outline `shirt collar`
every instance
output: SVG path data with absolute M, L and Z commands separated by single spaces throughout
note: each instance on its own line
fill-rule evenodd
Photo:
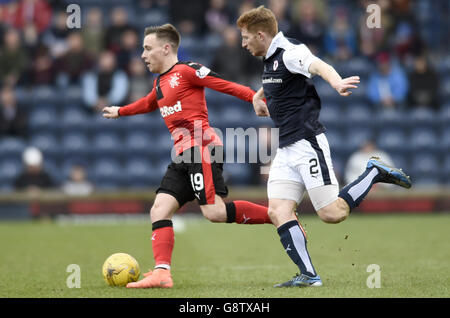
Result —
M 265 59 L 267 59 L 272 55 L 273 55 L 278 47 L 280 47 L 283 42 L 287 41 L 282 32 L 280 30 L 272 40 L 265 57 Z

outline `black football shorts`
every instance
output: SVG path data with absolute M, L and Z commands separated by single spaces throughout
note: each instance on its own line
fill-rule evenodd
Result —
M 228 190 L 223 178 L 223 147 L 219 146 L 203 148 L 196 146 L 188 149 L 177 157 L 168 167 L 166 172 L 156 193 L 164 193 L 169 194 L 175 197 L 181 207 L 187 202 L 197 199 L 200 205 L 214 204 L 216 194 L 225 198 L 228 194 Z M 214 160 L 216 153 L 220 160 Z M 202 149 L 203 157 L 198 156 Z M 185 160 L 178 160 L 182 156 Z

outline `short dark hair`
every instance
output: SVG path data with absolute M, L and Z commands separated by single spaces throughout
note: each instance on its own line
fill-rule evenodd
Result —
M 167 40 L 174 50 L 176 52 L 178 49 L 180 42 L 180 34 L 176 28 L 171 24 L 168 23 L 160 26 L 154 26 L 146 27 L 144 32 L 144 36 L 155 33 L 157 38 Z

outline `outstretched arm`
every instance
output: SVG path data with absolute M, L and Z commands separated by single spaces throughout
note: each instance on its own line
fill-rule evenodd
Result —
M 214 90 L 230 95 L 234 96 L 247 102 L 252 103 L 255 92 L 250 88 L 237 83 L 226 80 L 222 78 L 216 73 L 212 71 L 207 67 L 197 63 L 189 63 L 186 65 L 190 66 L 187 73 L 188 79 L 191 83 L 197 86 L 207 87 Z
M 352 90 L 351 92 L 350 89 L 357 88 L 356 84 L 360 83 L 360 79 L 359 76 L 353 76 L 346 78 L 342 79 L 335 69 L 330 65 L 326 63 L 319 58 L 315 58 L 313 62 L 309 65 L 309 72 L 312 74 L 319 75 L 325 80 L 342 96 L 348 96 L 352 94 Z
M 342 96 L 349 96 L 352 92 L 348 89 L 357 88 L 355 84 L 359 83 L 359 76 L 354 76 L 343 79 L 340 76 L 333 67 L 311 53 L 307 46 L 303 44 L 299 44 L 292 47 L 283 54 L 283 59 L 286 66 L 292 73 L 299 73 L 309 78 L 313 75 L 319 75 L 325 80 Z
M 122 107 L 114 106 L 104 107 L 102 111 L 103 113 L 103 117 L 109 119 L 113 118 L 117 118 L 121 116 L 127 116 L 146 113 L 153 111 L 158 108 L 156 100 L 156 94 L 154 88 L 148 95 L 132 103 Z
M 208 68 L 198 63 L 187 63 L 190 68 L 188 72 L 187 71 L 188 80 L 195 85 L 209 88 L 226 94 L 231 95 L 253 104 L 255 112 L 258 116 L 269 116 L 269 112 L 264 97 L 264 95 L 262 87 L 257 93 L 250 88 L 237 83 L 226 80 L 222 78 L 216 73 L 212 71 Z

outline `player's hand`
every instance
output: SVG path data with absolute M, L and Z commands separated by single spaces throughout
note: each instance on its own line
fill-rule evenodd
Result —
M 256 115 L 262 117 L 266 117 L 270 116 L 270 114 L 268 108 L 266 104 L 263 100 L 259 99 L 260 100 L 254 100 L 253 103 L 254 108 Z
M 119 116 L 119 115 L 118 111 L 120 107 L 116 106 L 108 106 L 110 107 L 105 107 L 102 109 L 103 115 L 104 118 L 108 118 L 109 119 L 114 118 L 118 118 Z
M 339 81 L 334 87 L 338 93 L 342 96 L 348 96 L 352 94 L 352 91 L 349 90 L 359 87 L 354 84 L 359 84 L 360 80 L 359 76 L 353 76 L 351 77 L 345 78 Z
M 253 100 L 253 104 L 256 115 L 262 117 L 266 117 L 270 116 L 270 114 L 267 105 L 264 101 L 264 95 L 261 89 L 254 95 Z

